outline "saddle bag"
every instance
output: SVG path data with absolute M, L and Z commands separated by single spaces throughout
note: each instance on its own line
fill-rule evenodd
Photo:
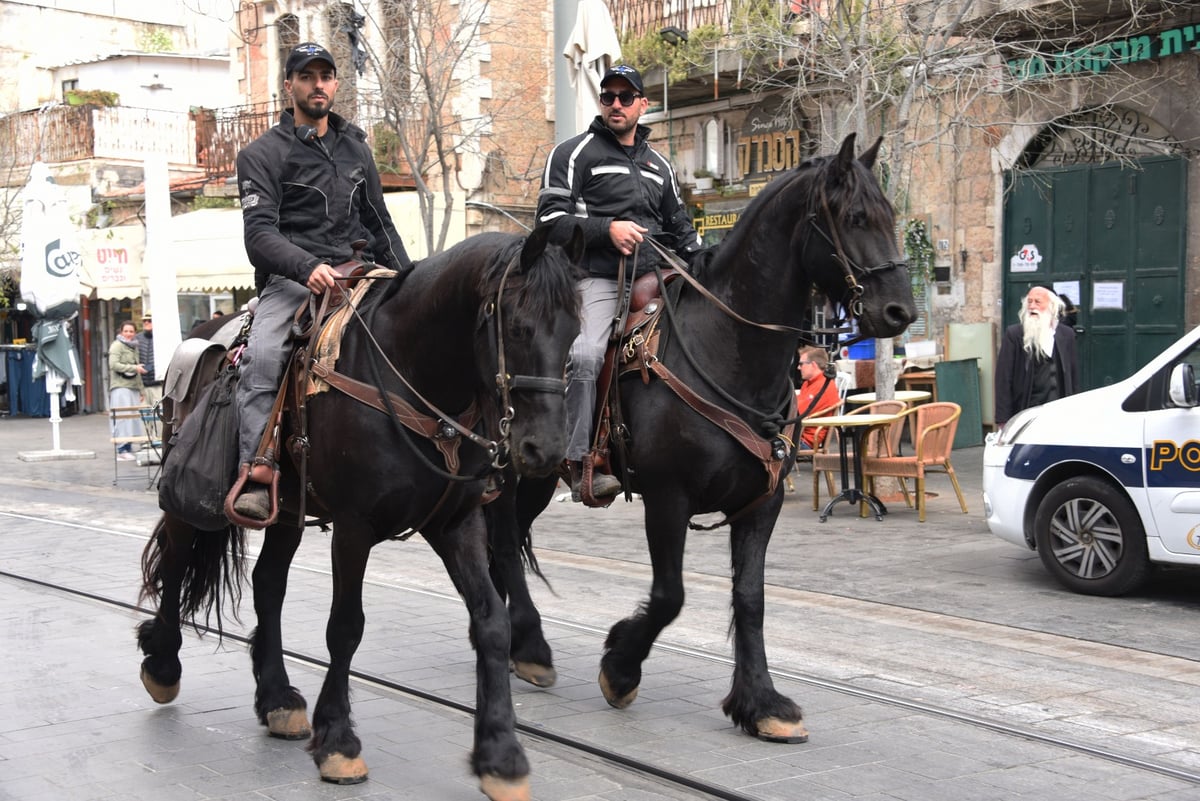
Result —
M 162 510 L 202 530 L 211 531 L 223 530 L 230 524 L 223 510 L 226 496 L 236 480 L 238 452 L 238 414 L 235 396 L 238 375 L 235 367 L 227 366 L 213 383 L 206 388 L 196 406 L 170 440 L 164 458 L 162 476 L 159 485 L 159 505 Z

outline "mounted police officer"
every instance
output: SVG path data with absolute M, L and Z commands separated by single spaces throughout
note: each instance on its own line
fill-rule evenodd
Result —
M 270 513 L 269 486 L 275 466 L 257 454 L 291 349 L 287 345 L 294 314 L 310 293 L 318 295 L 335 286 L 334 266 L 353 259 L 356 239 L 368 242 L 363 257 L 403 273 L 412 266 L 384 203 L 380 179 L 365 132 L 331 111 L 338 85 L 335 59 L 323 46 L 306 42 L 293 48 L 286 59 L 284 88 L 294 106 L 283 111 L 279 123 L 239 152 L 237 166 L 246 251 L 253 266 L 259 298 L 236 392 L 240 409 L 239 457 L 250 478 L 243 493 L 234 502 L 233 510 L 251 519 L 266 521 Z

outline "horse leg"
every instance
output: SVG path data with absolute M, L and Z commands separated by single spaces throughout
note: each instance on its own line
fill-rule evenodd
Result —
M 682 608 L 684 597 L 682 572 L 687 516 L 684 496 L 678 492 L 666 500 L 657 496 L 653 503 L 646 499 L 645 527 L 653 571 L 653 578 L 650 596 L 635 614 L 616 623 L 610 630 L 604 646 L 599 682 L 604 697 L 611 706 L 620 709 L 627 707 L 636 699 L 641 677 L 641 666 L 660 632 L 675 619 Z
M 540 615 L 529 592 L 522 550 L 531 570 L 542 578 L 533 552 L 530 533 L 532 522 L 548 504 L 557 483 L 557 476 L 546 479 L 522 479 L 518 482 L 512 481 L 495 501 L 484 508 L 490 551 L 489 571 L 494 585 L 502 600 L 507 600 L 511 631 L 510 662 L 513 675 L 537 687 L 551 687 L 556 680 L 552 651 L 544 636 Z
M 253 572 L 254 605 L 258 623 L 253 635 L 250 648 L 253 672 L 256 680 L 255 709 L 260 722 L 267 727 L 270 736 L 292 740 L 305 739 L 312 733 L 306 714 L 306 701 L 299 691 L 291 685 L 284 662 L 281 626 L 281 610 L 286 591 L 289 567 L 301 540 L 302 528 L 294 525 L 276 524 L 266 529 L 263 547 Z
M 158 599 L 158 609 L 153 619 L 144 621 L 137 626 L 137 642 L 145 657 L 141 664 L 140 676 L 145 689 L 156 703 L 163 704 L 173 701 L 178 695 L 182 670 L 179 655 L 182 644 L 180 602 L 184 575 L 187 569 L 195 531 L 191 526 L 164 515 L 158 523 L 142 555 L 143 582 L 142 599 Z
M 480 780 L 480 789 L 491 801 L 526 801 L 530 798 L 528 761 L 515 735 L 515 718 L 508 675 L 508 657 L 510 645 L 509 619 L 503 603 L 489 578 L 487 570 L 486 535 L 482 514 L 477 510 L 470 510 L 464 520 L 435 534 L 422 533 L 443 561 L 454 584 L 462 596 L 470 618 L 470 635 L 476 651 L 477 692 L 473 751 L 471 758 L 472 770 Z
M 326 642 L 330 657 L 330 664 L 314 710 L 311 741 L 308 747 L 324 781 L 339 784 L 356 784 L 368 778 L 367 766 L 361 756 L 361 742 L 353 730 L 349 697 L 349 674 L 352 658 L 361 641 L 365 622 L 362 604 L 362 588 L 368 557 L 373 541 L 370 525 L 358 518 L 338 517 L 334 520 L 332 544 L 333 597 L 326 630 Z
M 733 592 L 732 596 L 735 666 L 731 690 L 722 703 L 722 709 L 729 718 L 746 732 L 767 741 L 793 743 L 807 742 L 808 738 L 800 707 L 790 699 L 776 691 L 768 671 L 763 632 L 764 606 L 765 556 L 783 495 L 778 493 L 776 498 L 754 514 L 733 523 L 730 537 L 733 575 Z

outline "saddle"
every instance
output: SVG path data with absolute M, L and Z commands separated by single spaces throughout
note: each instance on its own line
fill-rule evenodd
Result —
M 597 383 L 597 399 L 593 423 L 594 438 L 592 448 L 582 461 L 580 496 L 584 505 L 595 508 L 608 507 L 616 496 L 596 497 L 591 489 L 595 472 L 611 472 L 610 446 L 614 431 L 624 431 L 623 426 L 613 424 L 619 419 L 620 411 L 616 379 L 629 372 L 640 370 L 646 383 L 650 380 L 640 356 L 654 358 L 663 339 L 659 323 L 664 307 L 657 274 L 647 273 L 635 279 L 630 290 L 628 308 L 622 325 L 614 325 Z M 676 268 L 662 270 L 663 286 L 670 286 L 680 276 Z M 617 439 L 618 446 L 623 449 L 624 439 Z M 621 483 L 628 488 L 628 480 Z

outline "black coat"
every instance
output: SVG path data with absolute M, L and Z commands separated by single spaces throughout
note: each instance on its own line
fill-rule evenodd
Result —
M 681 196 L 674 172 L 668 160 L 648 146 L 649 128 L 639 124 L 632 149 L 624 148 L 598 115 L 586 131 L 557 145 L 548 159 L 543 178 L 536 215 L 537 223 L 568 227 L 577 224 L 583 228 L 586 245 L 584 267 L 591 276 L 616 278 L 621 255 L 611 242 L 608 228 L 613 220 L 631 220 L 643 226 L 664 245 L 688 261 L 702 246 Z M 653 256 L 648 245 L 639 252 L 639 273 L 648 270 Z
M 281 275 L 304 284 L 315 267 L 323 262 L 335 267 L 353 256 L 352 241 L 367 240 L 366 257 L 385 267 L 404 271 L 411 263 L 384 203 L 380 179 L 365 132 L 332 112 L 327 118 L 335 134 L 329 153 L 317 137 L 301 138 L 312 130 L 303 125 L 299 130 L 290 111 L 283 111 L 279 123 L 238 152 L 237 168 L 247 254 L 255 269 L 256 286 L 260 293 L 270 275 Z
M 1030 355 L 1023 350 L 1023 333 L 1021 324 L 1013 324 L 1006 329 L 1002 340 L 996 367 L 995 384 L 995 419 L 997 424 L 1003 424 L 1020 411 L 1028 407 L 1033 387 Z M 1074 329 L 1060 322 L 1055 328 L 1054 337 L 1053 357 L 1062 396 L 1072 395 L 1079 391 L 1079 370 Z

